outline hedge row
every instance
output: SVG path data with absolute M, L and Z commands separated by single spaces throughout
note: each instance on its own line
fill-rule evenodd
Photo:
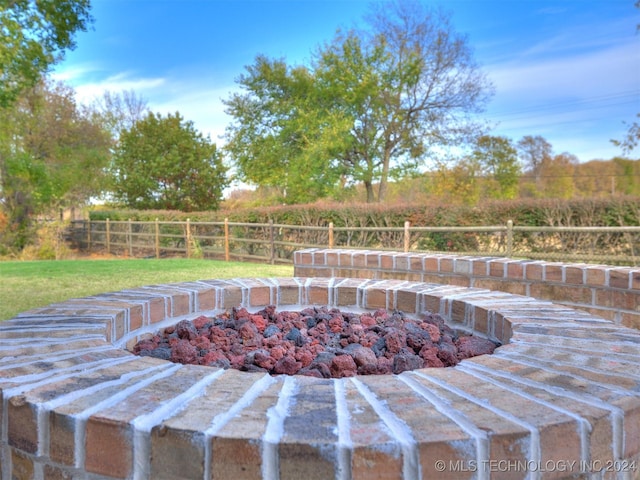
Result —
M 275 224 L 317 226 L 325 226 L 332 222 L 337 227 L 402 227 L 407 220 L 414 226 L 468 226 L 505 225 L 509 219 L 519 226 L 640 226 L 640 197 L 613 197 L 608 199 L 551 200 L 527 200 L 490 202 L 474 207 L 413 204 L 391 206 L 364 204 L 318 204 L 184 213 L 175 211 L 137 210 L 95 210 L 90 212 L 90 220 L 105 220 L 122 221 L 130 219 L 136 221 L 184 221 L 188 219 L 194 222 L 220 222 L 227 218 L 230 222 L 247 223 L 268 223 L 271 219 Z

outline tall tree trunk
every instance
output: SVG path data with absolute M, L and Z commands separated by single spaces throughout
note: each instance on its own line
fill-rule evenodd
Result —
M 388 181 L 390 166 L 390 156 L 389 152 L 385 150 L 384 155 L 383 166 L 380 178 L 380 181 L 378 191 L 378 202 L 382 202 L 385 200 L 388 188 Z
M 372 182 L 369 180 L 365 180 L 364 183 L 366 188 L 367 202 L 368 203 L 374 203 L 375 201 L 375 196 Z

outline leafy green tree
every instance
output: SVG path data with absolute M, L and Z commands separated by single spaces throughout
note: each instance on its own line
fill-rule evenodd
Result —
M 479 138 L 471 157 L 477 162 L 486 182 L 486 192 L 488 196 L 494 199 L 512 199 L 517 197 L 519 180 L 521 169 L 518 161 L 517 150 L 512 144 L 511 140 L 505 137 L 484 135 Z
M 309 177 L 322 184 L 320 194 L 330 194 L 341 184 L 364 183 L 368 202 L 384 201 L 389 179 L 417 170 L 437 147 L 457 145 L 477 135 L 480 127 L 472 119 L 472 114 L 481 110 L 491 93 L 491 86 L 474 62 L 465 38 L 455 32 L 447 15 L 410 1 L 399 1 L 378 6 L 371 17 L 368 30 L 338 32 L 332 42 L 317 50 L 311 66 L 291 68 L 282 61 L 270 61 L 261 56 L 239 81 L 246 93 L 233 95 L 226 103 L 234 122 L 227 130 L 229 151 L 241 177 L 257 183 L 265 180 L 266 172 L 284 172 L 269 179 L 272 185 L 278 180 L 287 189 L 294 187 L 294 182 Z
M 5 108 L 13 102 L 23 90 L 35 86 L 50 66 L 61 59 L 65 50 L 73 49 L 75 45 L 74 35 L 78 31 L 85 31 L 92 20 L 90 16 L 90 0 L 3 0 L 0 10 L 0 108 Z
M 640 160 L 630 160 L 630 159 L 615 157 L 612 161 L 616 167 L 617 177 L 615 177 L 612 188 L 612 193 L 622 193 L 628 195 L 640 196 Z
M 367 202 L 376 201 L 373 183 L 378 182 L 377 201 L 385 199 L 389 178 L 415 171 L 433 151 L 433 147 L 452 146 L 470 140 L 479 129 L 478 125 L 470 120 L 470 113 L 479 112 L 491 93 L 491 87 L 473 60 L 465 38 L 455 32 L 447 15 L 437 10 L 430 10 L 416 2 L 398 2 L 378 4 L 371 17 L 369 31 L 354 31 L 337 35 L 334 41 L 320 53 L 316 69 L 322 81 L 333 94 L 333 107 L 349 120 L 348 147 L 341 159 L 355 180 L 363 182 L 367 190 Z
M 431 173 L 429 189 L 431 195 L 440 201 L 450 205 L 477 205 L 480 200 L 481 195 L 480 178 L 481 173 L 478 163 L 470 157 L 466 157 L 451 164 L 446 163 L 448 162 L 439 161 L 436 169 Z
M 16 135 L 16 122 L 8 121 L 14 115 L 22 117 L 14 105 L 23 93 L 36 86 L 51 65 L 62 59 L 65 51 L 75 47 L 74 34 L 79 31 L 85 31 L 91 22 L 89 0 L 3 0 L 0 4 L 0 113 L 3 126 L 0 130 L 0 214 L 2 221 L 1 243 L 20 249 L 30 240 L 30 217 L 48 196 L 45 191 L 57 183 L 46 177 L 51 173 L 44 159 L 35 159 L 22 143 L 21 132 Z
M 607 161 L 601 160 L 593 160 L 575 165 L 574 175 L 575 193 L 577 197 L 589 198 L 602 197 L 610 197 L 617 189 L 618 180 L 617 177 L 619 173 L 618 167 L 616 159 Z
M 114 181 L 114 196 L 130 207 L 141 209 L 166 209 L 188 211 L 214 209 L 218 208 L 224 188 L 228 185 L 225 166 L 215 144 L 196 130 L 192 122 L 186 121 L 178 113 L 164 117 L 159 114 L 150 113 L 130 128 L 121 132 L 119 142 L 114 155 L 113 167 Z
M 574 175 L 575 167 L 579 162 L 578 158 L 574 155 L 565 152 L 546 159 L 541 166 L 541 180 L 539 192 L 539 196 L 546 198 L 554 198 L 569 199 L 573 197 L 575 192 Z
M 305 202 L 330 195 L 334 190 L 339 177 L 339 172 L 319 149 L 319 139 L 323 135 L 315 103 L 317 93 L 311 71 L 303 67 L 291 68 L 282 60 L 271 60 L 263 56 L 258 56 L 254 65 L 247 67 L 247 73 L 239 78 L 239 82 L 248 93 L 234 95 L 226 102 L 227 112 L 238 121 L 228 127 L 226 150 L 234 161 L 237 177 L 246 182 L 276 190 L 282 202 L 288 203 Z
M 0 158 L 2 162 L 2 181 L 0 193 L 0 203 L 10 224 L 2 243 L 21 249 L 29 242 L 31 219 L 33 214 L 50 214 L 59 208 L 80 205 L 88 201 L 90 197 L 99 195 L 105 186 L 105 170 L 109 162 L 111 140 L 109 134 L 91 111 L 76 104 L 74 91 L 63 84 L 50 82 L 41 82 L 34 88 L 27 90 L 9 107 L 0 110 Z

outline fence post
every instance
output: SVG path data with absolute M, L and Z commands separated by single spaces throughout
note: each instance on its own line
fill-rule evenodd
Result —
M 225 244 L 225 259 L 228 263 L 230 260 L 230 256 L 229 235 L 229 224 L 227 216 L 224 220 L 224 234 L 225 240 L 224 238 Z
M 159 220 L 157 217 L 155 220 L 155 255 L 158 260 L 160 257 L 160 250 L 159 229 Z
M 329 239 L 329 247 L 330 249 L 334 248 L 334 226 L 333 222 L 330 222 L 329 225 L 329 233 L 328 231 Z
M 508 220 L 507 225 L 507 257 L 512 257 L 513 255 L 513 222 L 512 220 Z
M 190 223 L 190 219 L 187 219 L 186 222 L 186 246 L 185 244 L 186 250 L 186 254 L 188 260 L 190 257 L 191 251 L 191 238 Z
M 110 255 L 110 221 L 108 217 L 106 220 L 106 244 L 107 254 Z
M 273 219 L 269 219 L 269 227 L 270 249 L 270 263 L 273 264 L 275 263 L 275 236 Z
M 132 248 L 132 221 L 129 217 L 128 222 L 128 224 L 127 241 L 129 253 L 129 257 L 133 257 Z
M 408 253 L 409 252 L 410 244 L 410 222 L 405 220 L 404 225 L 404 253 Z
M 86 222 L 88 223 L 87 240 L 87 245 L 89 253 L 91 253 L 91 221 L 90 219 Z

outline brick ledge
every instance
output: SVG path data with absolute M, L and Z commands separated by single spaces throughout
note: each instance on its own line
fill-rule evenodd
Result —
M 341 278 L 286 278 L 213 280 L 147 287 L 74 300 L 24 313 L 0 325 L 0 387 L 2 395 L 0 470 L 2 479 L 94 477 L 99 478 L 272 478 L 304 475 L 311 479 L 337 478 L 523 478 L 529 473 L 542 478 L 563 478 L 582 473 L 582 478 L 640 478 L 629 462 L 640 459 L 640 333 L 588 313 L 533 298 L 482 289 L 408 281 Z M 449 369 L 424 369 L 399 375 L 330 380 L 296 377 L 278 377 L 181 365 L 134 356 L 119 347 L 163 323 L 236 306 L 256 308 L 271 304 L 279 306 L 325 305 L 371 309 L 397 308 L 413 314 L 426 310 L 439 312 L 453 323 L 471 328 L 506 343 L 492 356 L 475 357 Z

